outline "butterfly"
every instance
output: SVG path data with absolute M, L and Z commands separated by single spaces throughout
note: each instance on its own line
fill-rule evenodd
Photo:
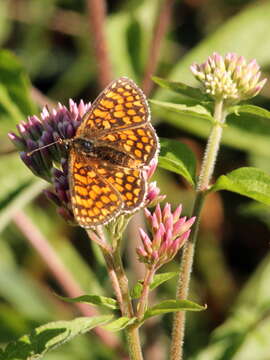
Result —
M 68 173 L 69 187 L 72 209 L 76 221 L 81 227 L 89 228 L 108 223 L 121 213 L 131 213 L 143 206 L 147 189 L 146 170 L 152 159 L 156 157 L 159 147 L 158 139 L 155 131 L 150 122 L 150 110 L 145 96 L 140 88 L 130 79 L 126 77 L 122 77 L 107 86 L 92 104 L 89 111 L 85 114 L 73 138 L 69 139 L 59 139 L 55 143 L 64 144 L 68 151 L 68 162 L 69 166 Z M 53 144 L 49 144 L 29 153 L 30 154 Z

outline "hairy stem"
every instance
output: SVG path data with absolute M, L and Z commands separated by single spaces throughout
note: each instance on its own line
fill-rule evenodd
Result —
M 226 117 L 226 113 L 223 108 L 223 100 L 216 101 L 214 114 L 215 122 L 213 126 L 208 140 L 200 173 L 192 214 L 192 216 L 196 216 L 196 221 L 188 241 L 187 242 L 184 247 L 180 268 L 180 273 L 177 287 L 176 300 L 182 300 L 188 297 L 191 274 L 192 270 L 195 247 L 199 226 L 200 216 L 206 193 L 209 187 L 210 183 L 212 177 L 221 139 L 223 127 Z M 172 342 L 170 352 L 170 360 L 179 360 L 183 359 L 183 346 L 185 330 L 185 323 L 186 315 L 184 311 L 176 313 L 174 317 L 172 336 Z
M 118 240 L 118 245 L 115 249 L 113 256 L 116 274 L 118 279 L 123 299 L 123 310 L 122 315 L 130 318 L 134 317 L 134 313 L 131 301 L 127 277 L 124 270 L 121 255 L 121 239 Z M 129 353 L 131 360 L 143 360 L 143 358 L 140 339 L 139 334 L 139 330 L 137 326 L 131 326 L 126 328 L 125 332 L 128 345 Z
M 143 358 L 140 340 L 138 327 L 131 327 L 133 326 L 126 328 L 126 336 L 128 344 L 130 359 L 131 360 L 143 360 Z
M 142 318 L 147 307 L 149 294 L 150 289 L 150 285 L 152 281 L 155 271 L 154 267 L 150 269 L 147 269 L 144 280 L 143 285 L 143 289 L 141 297 L 139 301 L 138 306 L 137 316 L 140 320 Z
M 132 305 L 129 292 L 128 280 L 123 267 L 120 251 L 118 248 L 113 255 L 113 258 L 116 275 L 118 279 L 120 288 L 121 288 L 121 292 L 123 297 L 123 316 L 132 317 L 134 316 L 133 308 Z

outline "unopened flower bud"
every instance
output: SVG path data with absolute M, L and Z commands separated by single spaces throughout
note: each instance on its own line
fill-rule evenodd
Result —
M 205 93 L 209 94 L 213 99 L 222 100 L 230 104 L 234 104 L 253 97 L 259 93 L 267 80 L 266 79 L 260 80 L 261 73 L 260 68 L 255 59 L 251 60 L 248 64 L 243 56 L 239 56 L 233 53 L 228 53 L 224 58 L 220 55 L 214 52 L 213 55 L 209 56 L 206 62 L 202 64 L 193 64 L 190 68 L 194 76 L 202 83 Z
M 145 211 L 151 229 L 152 237 L 152 241 L 142 228 L 139 232 L 143 247 L 140 247 L 136 249 L 139 259 L 139 261 L 145 263 L 150 268 L 157 269 L 174 258 L 174 257 L 187 239 L 190 233 L 190 229 L 195 220 L 194 217 L 188 220 L 184 217 L 180 218 L 182 206 L 178 206 L 176 210 L 172 213 L 170 204 L 166 204 L 162 212 L 158 203 L 153 214 L 146 210 Z

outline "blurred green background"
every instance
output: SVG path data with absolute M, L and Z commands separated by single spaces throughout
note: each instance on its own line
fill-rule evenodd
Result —
M 50 254 L 42 246 L 39 252 L 31 244 L 32 235 L 43 236 L 61 260 L 77 286 L 85 293 L 112 294 L 103 262 L 95 247 L 88 242 L 83 230 L 67 225 L 56 213 L 56 209 L 41 193 L 46 184 L 37 179 L 21 162 L 7 136 L 7 131 L 14 131 L 18 122 L 25 120 L 27 115 L 38 114 L 42 106 L 59 102 L 67 105 L 69 99 L 93 101 L 101 89 L 100 69 L 94 46 L 96 34 L 92 26 L 86 0 L 0 0 L 0 7 L 0 211 L 0 341 L 3 346 L 39 325 L 49 321 L 72 318 L 81 313 L 79 308 L 64 304 L 53 293 L 68 294 L 61 281 L 49 268 Z M 208 304 L 207 312 L 189 313 L 186 342 L 186 360 L 270 360 L 270 344 L 269 340 L 270 272 L 269 240 L 270 212 L 267 207 L 231 193 L 223 192 L 210 195 L 204 208 L 192 282 L 190 299 L 202 304 Z M 105 33 L 113 79 L 126 74 L 145 89 L 150 98 L 181 102 L 181 97 L 153 86 L 149 79 L 151 74 L 196 86 L 188 67 L 195 61 L 200 63 L 215 50 L 224 55 L 228 52 L 236 52 L 250 60 L 255 57 L 267 78 L 270 67 L 270 1 L 192 0 L 181 1 L 151 0 L 109 0 L 107 6 Z M 270 125 L 266 119 L 238 118 L 232 116 L 224 133 L 224 139 L 216 169 L 216 177 L 241 166 L 256 166 L 268 172 L 270 168 Z M 201 120 L 188 121 L 174 112 L 165 111 L 152 105 L 153 121 L 160 136 L 177 139 L 187 144 L 196 154 L 199 166 L 210 124 Z M 70 343 L 45 356 L 47 360 L 66 360 L 119 359 L 120 354 L 106 345 L 95 335 L 89 334 L 77 338 Z M 159 324 L 156 320 L 147 326 L 143 337 L 147 359 L 166 359 L 172 316 L 164 316 Z M 188 214 L 194 193 L 180 177 L 161 169 L 154 175 L 162 191 L 174 206 L 181 202 Z M 143 274 L 136 258 L 135 249 L 137 241 L 136 230 L 141 218 L 135 217 L 127 233 L 124 257 L 132 285 Z M 170 280 L 153 296 L 153 300 L 174 297 L 176 280 Z M 268 82 L 260 95 L 251 102 L 270 110 L 270 86 Z M 157 41 L 157 63 L 153 66 L 153 35 L 158 25 L 163 31 Z M 174 262 L 164 267 L 163 271 L 178 271 L 179 255 Z

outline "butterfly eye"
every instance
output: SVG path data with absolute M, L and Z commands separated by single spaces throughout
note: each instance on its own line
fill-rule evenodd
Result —
M 73 140 L 73 144 L 78 148 L 83 151 L 88 152 L 92 150 L 93 149 L 93 145 L 91 141 L 89 140 L 88 140 L 81 138 L 76 138 Z

